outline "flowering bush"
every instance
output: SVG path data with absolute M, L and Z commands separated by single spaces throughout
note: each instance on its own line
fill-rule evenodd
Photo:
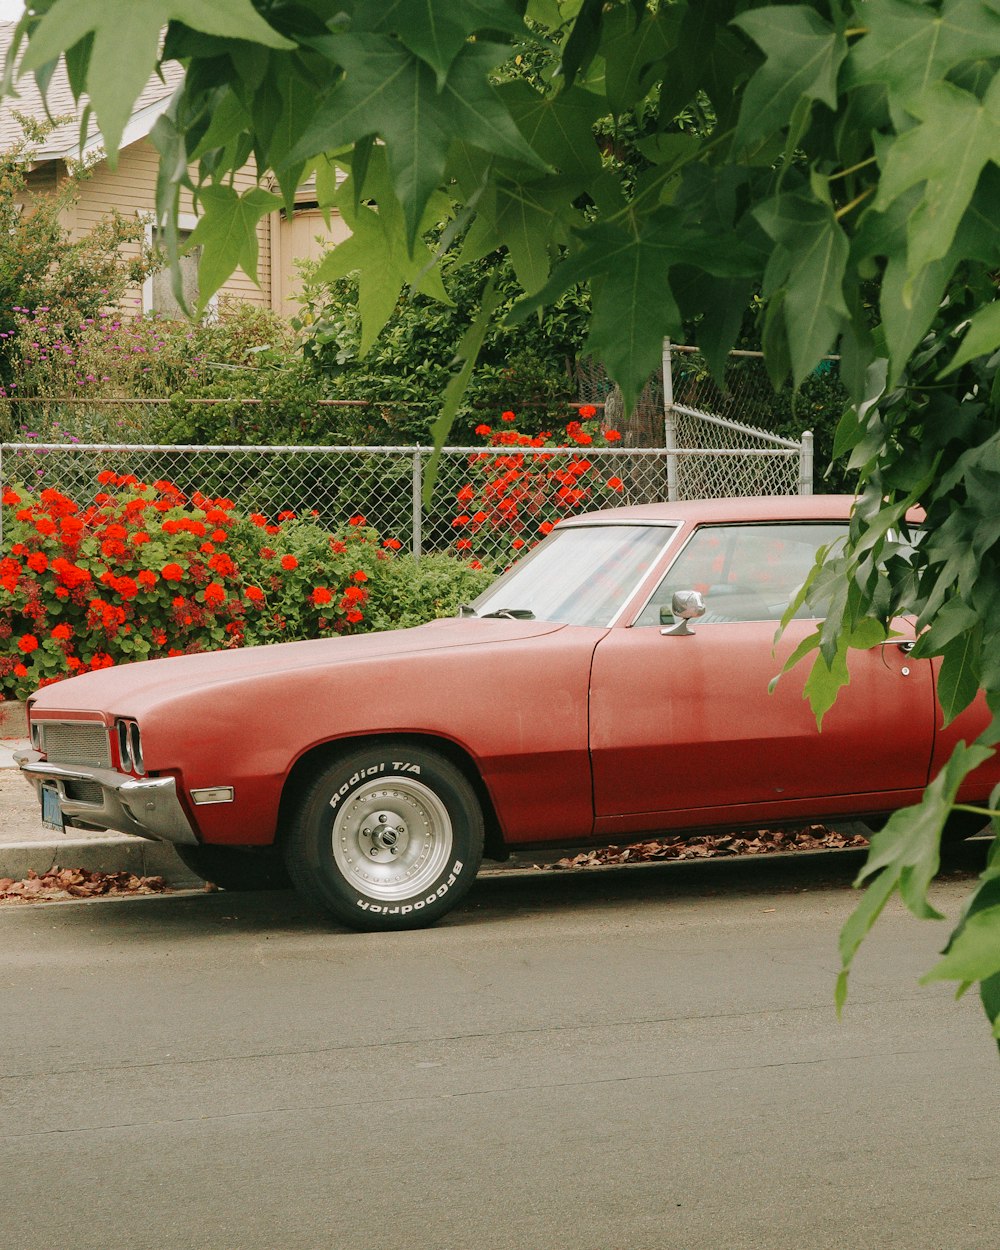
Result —
M 625 485 L 620 477 L 606 469 L 602 458 L 588 459 L 588 450 L 614 447 L 622 441 L 619 431 L 602 428 L 593 405 L 579 408 L 580 420 L 569 421 L 558 435 L 548 430 L 532 435 L 518 431 L 514 411 L 501 413 L 501 426 L 479 425 L 474 432 L 492 447 L 509 447 L 508 454 L 475 453 L 469 457 L 469 480 L 455 493 L 458 510 L 451 524 L 456 531 L 455 550 L 468 558 L 476 554 L 477 540 L 490 534 L 490 547 L 495 550 L 497 530 L 509 536 L 512 556 L 540 541 L 563 516 L 621 503 Z M 518 448 L 575 449 L 571 455 L 526 454 Z
M 398 539 L 383 539 L 358 515 L 334 534 L 324 530 L 313 517 L 240 515 L 230 499 L 186 496 L 168 480 L 149 484 L 107 471 L 97 477 L 101 489 L 85 507 L 52 487 L 33 493 L 19 487 L 5 489 L 2 498 L 5 548 L 0 553 L 0 696 L 23 697 L 33 689 L 71 675 L 124 661 L 260 643 L 392 627 L 405 612 L 405 582 L 424 587 L 438 564 L 434 598 L 421 590 L 422 619 L 454 612 L 459 601 L 476 595 L 489 578 L 448 557 L 426 557 L 418 563 L 400 552 Z

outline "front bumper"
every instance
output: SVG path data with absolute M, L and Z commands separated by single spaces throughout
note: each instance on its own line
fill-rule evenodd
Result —
M 198 840 L 179 801 L 175 781 L 171 776 L 139 780 L 113 770 L 87 766 L 50 763 L 37 751 L 22 750 L 14 753 L 15 762 L 41 799 L 42 786 L 47 784 L 55 788 L 66 825 L 117 831 L 149 839 L 180 843 L 198 844 Z M 73 784 L 87 788 L 88 798 L 72 797 L 66 790 Z

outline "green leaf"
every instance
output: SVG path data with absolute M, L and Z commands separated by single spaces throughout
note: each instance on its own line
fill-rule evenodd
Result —
M 199 195 L 204 214 L 189 237 L 187 248 L 202 247 L 202 255 L 198 270 L 199 290 L 199 310 L 203 311 L 209 300 L 239 265 L 252 280 L 257 281 L 258 238 L 257 225 L 261 217 L 280 208 L 281 198 L 259 188 L 252 188 L 242 196 L 232 187 L 215 185 L 201 188 Z
M 945 377 L 959 367 L 980 356 L 990 355 L 1000 347 L 1000 300 L 980 310 L 971 318 L 964 337 L 955 355 L 940 376 Z
M 956 66 L 964 62 L 1000 54 L 1000 19 L 979 0 L 945 0 L 939 11 L 927 4 L 915 4 L 908 0 L 879 0 L 878 4 L 866 6 L 864 22 L 868 32 L 852 47 L 846 68 L 848 85 L 873 84 L 886 87 L 892 95 L 905 99 L 919 93 L 944 77 Z
M 524 81 L 515 80 L 497 87 L 497 93 L 506 106 L 522 134 L 538 156 L 557 170 L 585 181 L 600 174 L 602 167 L 601 158 L 593 128 L 601 113 L 601 99 L 593 93 L 574 87 L 557 94 L 543 95 Z
M 959 787 L 967 774 L 991 757 L 994 752 L 977 742 L 970 745 L 960 742 L 947 762 L 928 786 L 920 803 L 895 812 L 881 831 L 874 835 L 867 861 L 857 879 L 857 885 L 886 870 L 892 875 L 909 910 L 919 918 L 940 918 L 927 901 L 927 889 L 938 868 L 940 833 L 953 804 Z
M 352 235 L 327 253 L 314 275 L 317 281 L 331 282 L 354 271 L 359 271 L 359 307 L 362 329 L 360 356 L 368 351 L 395 308 L 404 286 L 410 285 L 445 304 L 452 303 L 443 286 L 433 251 L 419 241 L 412 252 L 407 248 L 402 228 L 393 221 L 393 196 L 385 194 L 380 196 L 378 208 L 362 208 L 351 216 Z M 400 209 L 395 207 L 395 216 L 400 216 Z
M 549 247 L 564 239 L 566 234 L 561 214 L 566 202 L 565 185 L 540 183 L 504 183 L 497 189 L 495 227 L 500 240 L 508 247 L 518 280 L 528 295 L 532 294 L 543 285 L 550 273 Z
M 911 275 L 947 254 L 974 193 L 983 167 L 1000 153 L 1000 76 L 995 78 L 982 101 L 947 82 L 935 84 L 907 106 L 921 122 L 885 145 L 880 155 L 882 174 L 874 207 L 882 212 L 912 187 L 923 184 L 922 198 L 911 214 L 908 225 L 908 267 Z
M 620 6 L 606 12 L 601 48 L 605 61 L 605 81 L 607 101 L 613 113 L 620 114 L 646 94 L 657 72 L 657 63 L 670 51 L 678 11 L 669 10 L 658 13 L 646 13 L 638 25 L 629 9 Z
M 611 377 L 620 384 L 628 405 L 636 398 L 661 356 L 663 337 L 677 337 L 681 328 L 681 316 L 668 282 L 670 265 L 684 261 L 689 254 L 682 221 L 677 211 L 664 207 L 642 222 L 625 225 L 600 224 L 578 234 L 583 245 L 580 251 L 557 268 L 545 286 L 534 297 L 518 304 L 515 316 L 519 319 L 583 279 L 591 278 L 593 310 L 587 350 L 604 363 Z
M 110 166 L 114 167 L 121 138 L 137 97 L 146 85 L 156 66 L 161 33 L 169 21 L 178 21 L 205 33 L 281 48 L 293 48 L 293 44 L 268 25 L 248 0 L 56 0 L 35 29 L 21 65 L 24 71 L 40 68 L 92 33 L 93 41 L 87 76 L 87 89 L 101 128 Z
M 442 181 L 449 145 L 458 136 L 492 154 L 524 162 L 537 169 L 545 166 L 524 139 L 488 79 L 488 73 L 508 51 L 488 44 L 464 44 L 439 92 L 431 69 L 396 41 L 380 35 L 354 34 L 311 40 L 314 46 L 346 69 L 345 78 L 316 103 L 313 120 L 290 155 L 289 161 L 310 159 L 325 151 L 340 148 L 373 134 L 383 138 L 396 193 L 404 209 L 410 242 L 414 241 L 426 203 Z
M 937 680 L 937 693 L 944 715 L 944 725 L 948 724 L 975 699 L 980 687 L 980 657 L 982 637 L 982 627 L 976 627 L 961 634 L 945 644 L 941 651 L 942 658 Z
M 479 311 L 474 322 L 465 333 L 457 350 L 456 359 L 461 367 L 447 385 L 441 410 L 431 428 L 435 449 L 428 463 L 423 482 L 423 500 L 425 507 L 430 507 L 442 448 L 446 441 L 462 398 L 467 389 L 488 329 L 496 311 L 503 300 L 503 294 L 497 290 L 492 277 L 487 282 L 481 298 Z
M 480 31 L 504 32 L 525 39 L 530 34 L 513 0 L 363 0 L 354 12 L 352 31 L 394 35 L 412 52 L 435 70 L 439 87 L 443 85 L 453 61 L 470 35 Z
M 781 313 L 788 343 L 794 381 L 798 386 L 830 349 L 849 314 L 843 293 L 843 282 L 849 251 L 848 241 L 829 205 L 798 192 L 781 194 L 759 206 L 753 216 L 777 244 L 764 273 L 764 295 L 771 298 L 780 290 L 784 292 Z
M 921 979 L 925 982 L 940 980 L 984 981 L 1000 973 L 1000 903 L 974 913 L 966 918 L 950 943 L 947 952 L 937 965 Z
M 807 6 L 770 6 L 739 15 L 734 21 L 762 50 L 766 59 L 750 80 L 744 92 L 735 142 L 738 147 L 746 147 L 784 128 L 801 100 L 822 102 L 833 110 L 837 104 L 837 73 L 847 51 L 846 38 Z

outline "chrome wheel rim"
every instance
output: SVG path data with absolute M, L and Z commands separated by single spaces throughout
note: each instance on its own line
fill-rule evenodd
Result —
M 441 875 L 453 854 L 454 834 L 448 811 L 437 795 L 420 781 L 400 778 L 388 782 L 381 778 L 360 786 L 335 814 L 332 831 L 332 847 L 335 863 L 347 882 L 367 895 L 385 902 L 406 900 L 427 890 Z

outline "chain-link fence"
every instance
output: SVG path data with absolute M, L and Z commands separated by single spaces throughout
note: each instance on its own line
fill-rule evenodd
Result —
M 544 523 L 598 507 L 651 502 L 668 498 L 672 476 L 683 476 L 686 461 L 734 460 L 746 465 L 781 454 L 791 463 L 798 461 L 798 448 L 739 453 L 723 448 L 710 453 L 689 449 L 604 449 L 509 447 L 453 447 L 442 450 L 429 502 L 422 498 L 432 456 L 430 447 L 289 447 L 26 444 L 4 443 L 0 445 L 0 487 L 56 488 L 76 501 L 90 501 L 105 488 L 98 475 L 108 472 L 150 483 L 166 479 L 186 495 L 229 498 L 246 513 L 314 515 L 318 523 L 332 528 L 360 515 L 385 538 L 393 538 L 415 553 L 462 549 L 482 558 L 506 560 L 516 539 L 535 541 Z
M 444 448 L 436 464 L 430 447 L 189 445 L 171 446 L 133 442 L 43 442 L 30 430 L 18 442 L 0 442 L 0 486 L 54 487 L 83 502 L 102 490 L 98 475 L 106 471 L 148 482 L 167 480 L 187 495 L 230 498 L 243 510 L 275 518 L 280 513 L 311 514 L 331 528 L 360 515 L 383 536 L 414 552 L 456 550 L 491 559 L 509 559 L 512 543 L 535 541 L 540 526 L 566 515 L 619 504 L 738 495 L 812 492 L 812 438 L 808 432 L 798 441 L 776 435 L 742 419 L 761 415 L 767 396 L 759 353 L 733 353 L 724 390 L 715 386 L 694 348 L 665 345 L 662 376 L 650 380 L 635 411 L 625 421 L 620 397 L 598 365 L 578 376 L 581 401 L 602 405 L 606 426 L 624 430 L 624 446 L 612 449 L 511 446 Z M 99 414 L 102 420 L 134 421 L 133 408 L 122 402 L 117 419 L 110 399 Z M 424 484 L 434 477 L 429 503 L 424 501 Z

